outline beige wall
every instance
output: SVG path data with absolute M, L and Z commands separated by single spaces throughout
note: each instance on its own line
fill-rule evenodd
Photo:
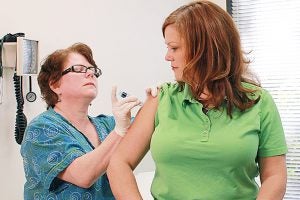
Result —
M 110 94 L 111 86 L 115 84 L 144 100 L 144 88 L 163 80 L 172 80 L 172 73 L 164 59 L 165 47 L 161 32 L 161 25 L 164 18 L 170 11 L 189 1 L 183 0 L 162 0 L 142 1 L 138 0 L 114 1 L 93 0 L 89 1 L 74 0 L 72 1 L 50 0 L 39 1 L 33 0 L 25 1 L 2 1 L 0 16 L 1 21 L 0 38 L 7 33 L 25 32 L 28 38 L 40 40 L 40 58 L 42 59 L 51 52 L 59 48 L 64 48 L 75 42 L 85 42 L 93 49 L 96 62 L 103 69 L 103 75 L 99 80 L 99 95 L 92 104 L 90 111 L 91 115 L 102 113 L 111 114 Z M 19 152 L 21 147 L 14 141 L 14 129 L 16 106 L 12 76 L 14 70 L 5 68 L 4 72 L 3 87 L 3 102 L 0 106 L 0 176 L 1 200 L 18 200 L 23 199 L 23 192 L 24 176 L 22 159 Z M 33 91 L 38 94 L 38 100 L 33 103 L 25 101 L 24 110 L 28 121 L 41 112 L 45 110 L 45 104 L 40 98 L 36 77 L 33 77 Z M 152 160 L 148 157 L 143 162 L 139 170 L 146 171 L 153 170 Z M 29 91 L 28 78 L 24 79 L 24 95 Z M 223 5 L 223 1 L 217 1 Z
M 226 0 L 210 0 L 213 2 L 217 4 L 223 8 L 225 11 L 226 9 Z

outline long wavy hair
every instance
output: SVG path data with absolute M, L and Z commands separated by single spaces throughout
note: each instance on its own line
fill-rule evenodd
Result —
M 207 1 L 196 1 L 183 6 L 174 11 L 166 18 L 162 28 L 163 36 L 167 26 L 174 25 L 182 38 L 186 46 L 186 66 L 183 72 L 183 81 L 188 84 L 195 99 L 200 99 L 200 95 L 206 90 L 208 91 L 208 98 L 201 100 L 204 106 L 211 105 L 218 109 L 225 100 L 226 104 L 227 114 L 232 117 L 233 108 L 236 107 L 240 110 L 243 111 L 253 106 L 260 98 L 254 99 L 249 98 L 249 93 L 255 92 L 255 90 L 243 87 L 242 82 L 247 82 L 259 86 L 258 82 L 251 78 L 256 77 L 248 69 L 249 60 L 247 60 L 241 47 L 241 43 L 239 34 L 234 22 L 228 13 L 214 3 Z

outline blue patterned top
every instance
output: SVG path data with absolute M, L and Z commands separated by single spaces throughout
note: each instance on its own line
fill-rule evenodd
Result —
M 114 200 L 109 184 L 106 173 L 102 176 L 88 189 L 82 188 L 57 178 L 58 174 L 64 170 L 68 166 L 77 158 L 93 150 L 93 146 L 87 141 L 86 137 L 64 118 L 53 110 L 53 108 L 50 108 L 32 120 L 25 131 L 24 139 L 21 146 L 21 154 L 23 158 L 26 181 L 24 188 L 24 200 L 49 200 L 75 200 L 79 199 L 92 200 Z M 103 141 L 113 129 L 115 125 L 114 117 L 110 116 L 101 115 L 89 118 L 94 125 L 98 133 L 100 140 Z

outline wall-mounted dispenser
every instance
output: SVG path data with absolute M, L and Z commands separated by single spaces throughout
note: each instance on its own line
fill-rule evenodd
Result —
M 17 57 L 16 59 L 17 53 L 16 55 L 17 49 L 17 43 L 15 42 L 5 42 L 3 43 L 2 52 L 2 66 L 4 67 L 15 68 L 16 66 L 16 65 Z

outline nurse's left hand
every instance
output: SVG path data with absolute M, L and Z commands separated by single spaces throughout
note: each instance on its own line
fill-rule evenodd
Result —
M 152 97 L 156 97 L 158 94 L 158 92 L 161 87 L 162 83 L 160 83 L 155 86 L 151 86 L 145 89 L 147 96 L 151 95 Z

